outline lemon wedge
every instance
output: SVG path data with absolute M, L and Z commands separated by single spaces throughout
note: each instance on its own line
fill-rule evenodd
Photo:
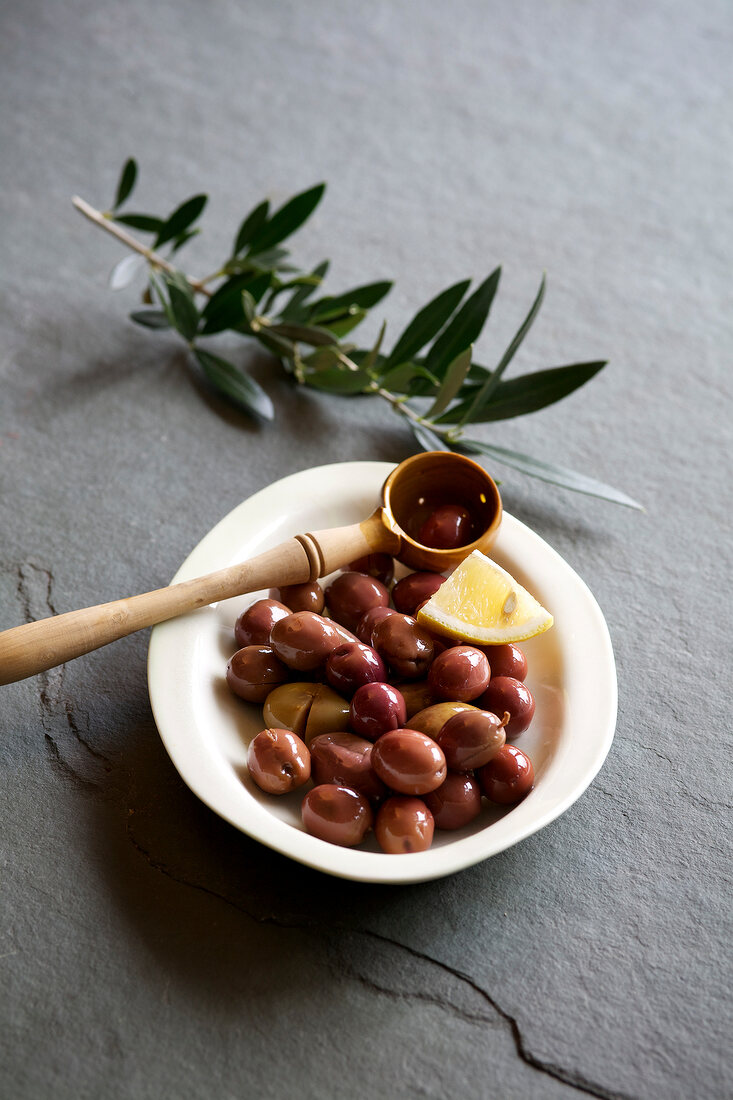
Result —
M 553 616 L 522 586 L 506 571 L 479 551 L 475 549 L 453 572 L 417 614 L 418 622 L 431 630 L 468 642 L 490 645 L 520 642 L 546 631 L 553 625 Z

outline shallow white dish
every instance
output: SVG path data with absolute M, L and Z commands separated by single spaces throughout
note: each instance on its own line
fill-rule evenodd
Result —
M 155 718 L 164 745 L 183 780 L 212 810 L 248 835 L 291 858 L 332 875 L 369 882 L 397 883 L 420 882 L 453 873 L 508 848 L 558 817 L 582 794 L 602 765 L 614 737 L 617 703 L 615 662 L 607 626 L 593 595 L 571 567 L 530 529 L 506 513 L 491 556 L 525 585 L 556 618 L 552 630 L 522 645 L 529 662 L 528 684 L 538 702 L 532 726 L 516 741 L 532 758 L 536 775 L 535 789 L 518 805 L 505 811 L 485 804 L 480 818 L 457 832 L 436 832 L 432 848 L 419 854 L 389 855 L 380 852 L 373 837 L 360 849 L 343 849 L 308 835 L 301 826 L 299 809 L 303 791 L 279 798 L 262 793 L 249 779 L 245 762 L 249 741 L 262 727 L 261 709 L 232 696 L 224 680 L 227 661 L 236 648 L 232 627 L 240 611 L 263 593 L 242 595 L 157 626 L 151 636 L 148 666 L 149 693 Z M 309 469 L 282 479 L 243 502 L 207 534 L 182 565 L 173 581 L 186 580 L 253 556 L 298 533 L 361 521 L 378 503 L 381 487 L 392 466 L 381 462 L 352 462 Z

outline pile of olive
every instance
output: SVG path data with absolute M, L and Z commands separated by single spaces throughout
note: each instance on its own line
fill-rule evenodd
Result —
M 324 589 L 316 582 L 272 590 L 241 613 L 234 627 L 238 649 L 227 664 L 227 682 L 234 693 L 248 702 L 263 704 L 264 727 L 248 747 L 248 766 L 252 780 L 266 793 L 283 794 L 314 783 L 301 802 L 304 829 L 321 839 L 343 846 L 359 845 L 372 828 L 383 851 L 390 853 L 418 852 L 430 847 L 435 829 L 456 830 L 477 818 L 484 796 L 494 804 L 511 805 L 522 799 L 534 785 L 533 764 L 522 750 L 505 742 L 527 729 L 534 715 L 534 700 L 525 682 L 527 659 L 515 645 L 477 647 L 433 634 L 418 623 L 414 615 L 445 579 L 439 573 L 411 572 L 392 586 L 395 562 L 386 554 L 375 554 L 353 563 Z M 451 526 L 460 528 L 460 516 L 450 516 Z

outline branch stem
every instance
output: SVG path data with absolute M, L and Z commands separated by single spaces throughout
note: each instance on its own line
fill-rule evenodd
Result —
M 92 222 L 114 237 L 128 248 L 144 257 L 152 266 L 171 273 L 176 273 L 177 269 L 170 262 L 134 237 L 122 227 L 114 222 L 79 196 L 73 196 L 72 201 L 75 208 Z M 210 297 L 212 293 L 205 285 L 203 281 L 186 276 L 187 280 L 194 291 Z

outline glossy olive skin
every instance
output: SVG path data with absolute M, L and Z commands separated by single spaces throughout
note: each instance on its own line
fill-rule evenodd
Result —
M 460 505 L 448 504 L 436 508 L 420 528 L 417 539 L 423 545 L 438 549 L 452 549 L 466 545 L 472 541 L 472 520 L 469 511 Z
M 389 593 L 385 585 L 375 578 L 353 571 L 346 571 L 336 576 L 327 588 L 325 594 L 329 612 L 334 619 L 351 631 L 355 631 L 365 612 L 376 606 L 387 606 L 389 602 Z
M 372 766 L 377 774 L 387 786 L 401 794 L 422 795 L 437 788 L 445 779 L 447 768 L 444 754 L 435 741 L 416 730 L 404 728 L 386 732 L 376 741 L 372 755 Z
M 473 775 L 457 772 L 449 772 L 444 782 L 440 787 L 424 796 L 425 803 L 433 815 L 436 828 L 444 830 L 458 829 L 470 823 L 481 813 L 481 787 Z
M 387 794 L 387 788 L 374 771 L 371 763 L 372 743 L 351 733 L 343 732 L 318 735 L 309 744 L 311 756 L 311 775 L 316 784 L 332 783 L 349 787 L 358 791 L 371 801 L 381 801 Z
M 407 728 L 416 729 L 436 741 L 441 730 L 448 720 L 458 713 L 477 710 L 478 709 L 470 704 L 446 701 L 430 705 L 409 718 L 406 724 Z
M 423 710 L 435 702 L 427 680 L 402 682 L 396 685 L 405 701 L 408 720 Z M 409 725 L 407 721 L 402 725 Z
M 403 727 L 406 720 L 406 707 L 404 698 L 399 690 L 387 683 L 368 683 L 358 689 L 351 700 L 350 713 L 350 726 L 355 733 L 371 741 L 375 741 L 386 732 Z
M 414 618 L 399 613 L 383 619 L 375 625 L 372 636 L 374 647 L 397 676 L 406 680 L 421 679 L 426 676 L 434 655 L 434 645 L 430 633 L 417 623 Z
M 444 651 L 435 658 L 430 668 L 428 679 L 431 690 L 437 700 L 464 702 L 470 702 L 482 695 L 489 685 L 491 675 L 489 661 L 483 652 L 473 646 L 454 646 Z
M 448 767 L 455 771 L 469 771 L 488 763 L 505 743 L 506 735 L 500 719 L 492 712 L 481 710 L 473 710 L 456 714 L 445 723 L 437 737 L 437 742 L 443 751 Z
M 286 617 L 293 612 L 289 607 L 275 599 L 261 599 L 254 603 L 240 614 L 236 621 L 234 629 L 235 639 L 240 647 L 252 645 L 268 645 L 271 631 L 274 624 L 277 620 Z
M 250 645 L 237 651 L 228 662 L 226 673 L 227 682 L 231 690 L 241 698 L 249 702 L 259 703 L 264 701 L 273 688 L 287 681 L 290 675 L 288 668 L 279 660 L 270 646 L 262 645 Z
M 248 767 L 252 779 L 262 790 L 272 794 L 282 794 L 287 793 L 303 785 L 311 776 L 311 762 L 309 750 L 299 737 L 287 730 L 267 728 L 261 731 L 250 744 L 248 751 Z
M 489 659 L 492 678 L 507 676 L 520 681 L 524 681 L 528 671 L 528 664 L 526 656 L 522 650 L 515 644 L 506 644 L 502 645 L 480 647 Z
M 325 603 L 324 591 L 317 582 L 304 582 L 304 583 L 270 589 L 269 596 L 272 600 L 280 601 L 285 605 L 290 608 L 291 612 L 308 611 L 319 613 L 323 610 Z
M 349 563 L 347 570 L 364 573 L 377 579 L 386 586 L 390 585 L 394 576 L 394 560 L 391 555 L 384 553 L 376 553 L 366 555 Z
M 360 619 L 355 631 L 358 638 L 362 643 L 371 646 L 373 637 L 373 630 L 377 623 L 383 619 L 397 613 L 393 608 L 382 606 L 381 605 L 370 609 Z
M 334 691 L 328 685 L 310 682 L 291 682 L 279 686 L 268 694 L 263 707 L 263 718 L 266 725 L 288 729 L 294 732 L 308 744 L 312 738 L 320 734 L 343 730 L 348 727 L 350 710 L 348 702 Z
M 299 671 L 314 671 L 323 665 L 329 653 L 344 641 L 340 634 L 330 622 L 321 616 L 309 611 L 295 613 L 277 621 L 273 626 L 270 637 L 270 644 L 281 661 L 290 668 Z
M 418 608 L 436 592 L 446 578 L 440 574 L 432 572 L 414 572 L 408 574 L 396 583 L 392 591 L 392 598 L 395 608 L 401 613 L 414 616 Z
M 371 647 L 359 642 L 341 644 L 327 656 L 325 668 L 327 681 L 336 690 L 348 698 L 352 696 L 358 688 L 368 683 L 385 681 L 386 671 L 383 660 Z
M 373 813 L 370 805 L 364 795 L 349 787 L 330 784 L 321 784 L 310 790 L 303 800 L 301 810 L 303 824 L 307 832 L 327 842 L 346 847 L 351 847 L 360 844 L 373 823 Z
M 488 687 L 477 702 L 480 707 L 500 715 L 507 711 L 511 717 L 506 726 L 506 738 L 515 738 L 529 727 L 535 712 L 535 701 L 533 695 L 523 682 L 510 677 L 492 677 Z
M 491 801 L 503 805 L 514 804 L 524 798 L 534 785 L 534 769 L 530 758 L 520 749 L 512 745 L 504 745 L 489 762 L 477 771 L 477 778 L 486 797 Z
M 432 842 L 434 831 L 434 822 L 432 813 L 421 799 L 397 795 L 388 799 L 379 809 L 374 827 L 377 840 L 383 851 L 388 854 L 404 854 L 428 850 Z

